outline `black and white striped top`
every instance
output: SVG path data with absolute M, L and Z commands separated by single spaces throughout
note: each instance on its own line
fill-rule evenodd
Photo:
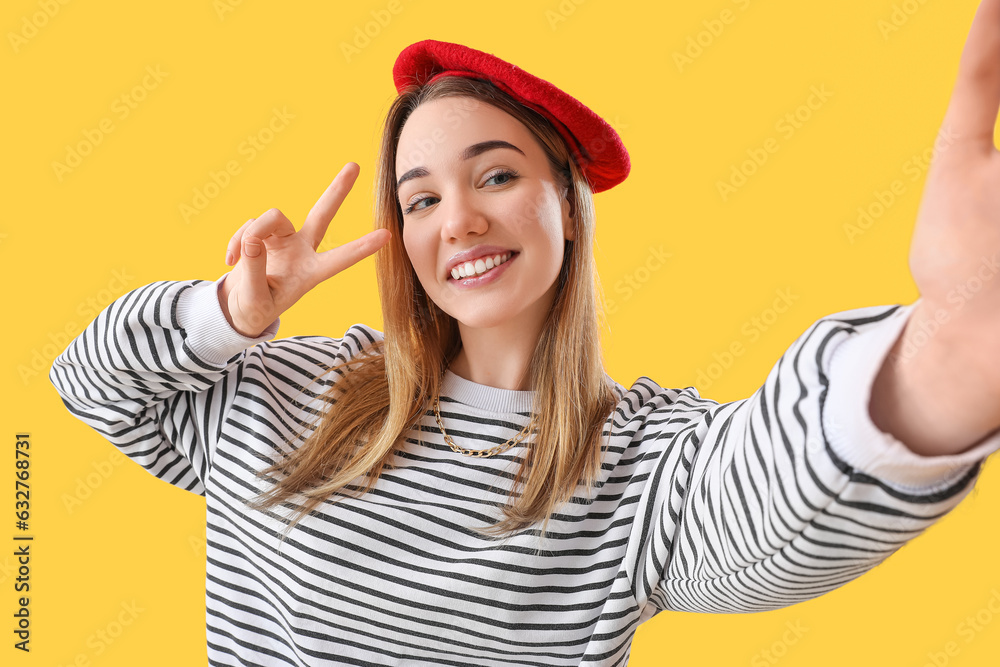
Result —
M 323 406 L 316 397 L 328 387 L 309 380 L 383 335 L 365 325 L 352 325 L 342 337 L 298 336 L 275 340 L 278 320 L 258 339 L 243 338 L 226 323 L 217 298 L 218 281 L 159 281 L 131 291 L 110 305 L 56 360 L 49 376 L 70 411 L 157 477 L 207 498 L 207 643 L 211 665 L 625 665 L 636 626 L 663 610 L 721 613 L 767 611 L 817 597 L 867 572 L 958 504 L 973 486 L 985 458 L 1000 447 L 999 435 L 956 457 L 919 457 L 874 426 L 867 412 L 868 389 L 913 306 L 862 307 L 820 319 L 790 346 L 752 397 L 722 405 L 701 397 L 694 388 L 667 389 L 642 376 L 628 390 L 614 382 L 620 401 L 603 428 L 607 446 L 600 487 L 576 496 L 548 525 L 553 534 L 542 543 L 530 529 L 505 540 L 487 539 L 468 529 L 490 525 L 499 517 L 492 503 L 505 501 L 514 459 L 524 444 L 483 460 L 459 455 L 446 445 L 429 409 L 371 494 L 324 504 L 280 542 L 283 523 L 245 508 L 243 502 L 265 487 L 254 477 Z M 525 426 L 533 393 L 481 386 L 448 371 L 440 404 L 445 428 L 460 447 L 487 448 L 505 441 Z

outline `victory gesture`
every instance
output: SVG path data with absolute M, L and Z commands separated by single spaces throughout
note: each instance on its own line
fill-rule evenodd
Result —
M 955 138 L 951 145 L 936 151 L 929 170 L 910 251 L 909 266 L 921 296 L 895 350 L 893 367 L 884 367 L 873 388 L 871 407 L 874 421 L 918 453 L 928 455 L 955 453 L 970 447 L 1000 426 L 1000 255 L 1000 156 L 994 146 L 994 128 L 1000 103 L 1000 0 L 984 0 L 979 6 L 962 54 L 957 78 L 942 130 Z
M 227 248 L 226 264 L 235 266 L 222 283 L 219 295 L 222 310 L 236 331 L 247 337 L 257 337 L 265 328 L 315 286 L 375 252 L 389 240 L 389 230 L 375 230 L 357 239 L 322 253 L 316 252 L 332 220 L 357 178 L 360 168 L 353 161 L 345 166 L 311 209 L 301 229 L 297 232 L 289 220 L 277 209 L 270 209 L 258 218 L 248 220 L 233 236 Z

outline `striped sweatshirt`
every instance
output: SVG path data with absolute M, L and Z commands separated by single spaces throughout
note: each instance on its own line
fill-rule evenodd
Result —
M 245 508 L 244 503 L 268 486 L 254 474 L 300 443 L 325 407 L 319 397 L 341 375 L 324 372 L 382 338 L 381 332 L 357 323 L 340 337 L 298 336 L 276 339 L 279 319 L 254 340 L 235 332 L 221 312 L 218 296 L 219 280 L 160 281 L 137 288 L 111 303 L 55 360 L 49 376 L 68 410 L 156 477 L 207 498 L 207 652 L 210 665 L 291 665 L 614 666 L 627 664 L 635 629 L 662 610 L 739 614 L 777 609 L 819 596 L 869 571 L 956 506 L 972 489 L 986 457 L 1000 447 L 999 434 L 956 456 L 920 457 L 872 424 L 867 408 L 872 381 L 916 304 L 865 307 L 823 317 L 792 343 L 751 397 L 723 404 L 701 397 L 695 388 L 670 389 L 642 376 L 628 389 L 607 377 L 619 399 L 603 428 L 604 461 L 597 486 L 583 488 L 553 516 L 544 540 L 531 528 L 500 540 L 473 531 L 496 522 L 522 448 L 542 445 L 529 440 L 491 458 L 458 455 L 445 443 L 429 405 L 370 494 L 324 502 L 283 540 L 281 518 Z M 531 416 L 533 393 L 483 386 L 447 371 L 442 389 L 441 414 L 446 431 L 461 448 L 484 449 L 504 442 L 522 429 Z

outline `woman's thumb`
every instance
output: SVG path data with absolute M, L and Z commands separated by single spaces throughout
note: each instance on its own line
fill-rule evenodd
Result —
M 243 241 L 242 254 L 242 258 L 246 263 L 245 269 L 252 284 L 258 284 L 261 277 L 266 276 L 266 253 L 262 239 L 252 236 L 247 236 Z

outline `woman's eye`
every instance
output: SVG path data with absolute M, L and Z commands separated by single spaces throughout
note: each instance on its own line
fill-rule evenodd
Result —
M 436 199 L 435 197 L 424 197 L 414 202 L 406 208 L 404 209 L 403 213 L 408 214 L 415 210 L 419 210 L 418 205 L 426 201 Z
M 507 180 L 497 184 L 503 185 L 508 183 L 516 179 L 518 175 L 516 172 L 509 170 L 502 170 L 493 174 L 487 179 L 487 183 L 492 180 L 500 178 L 501 179 L 506 178 Z
M 486 179 L 486 183 L 500 178 L 503 181 L 496 184 L 498 185 L 506 185 L 518 178 L 519 174 L 512 170 L 505 169 L 495 172 Z M 414 211 L 423 209 L 420 204 L 429 200 L 436 200 L 436 197 L 429 196 L 417 200 L 403 210 L 404 215 L 409 214 Z

